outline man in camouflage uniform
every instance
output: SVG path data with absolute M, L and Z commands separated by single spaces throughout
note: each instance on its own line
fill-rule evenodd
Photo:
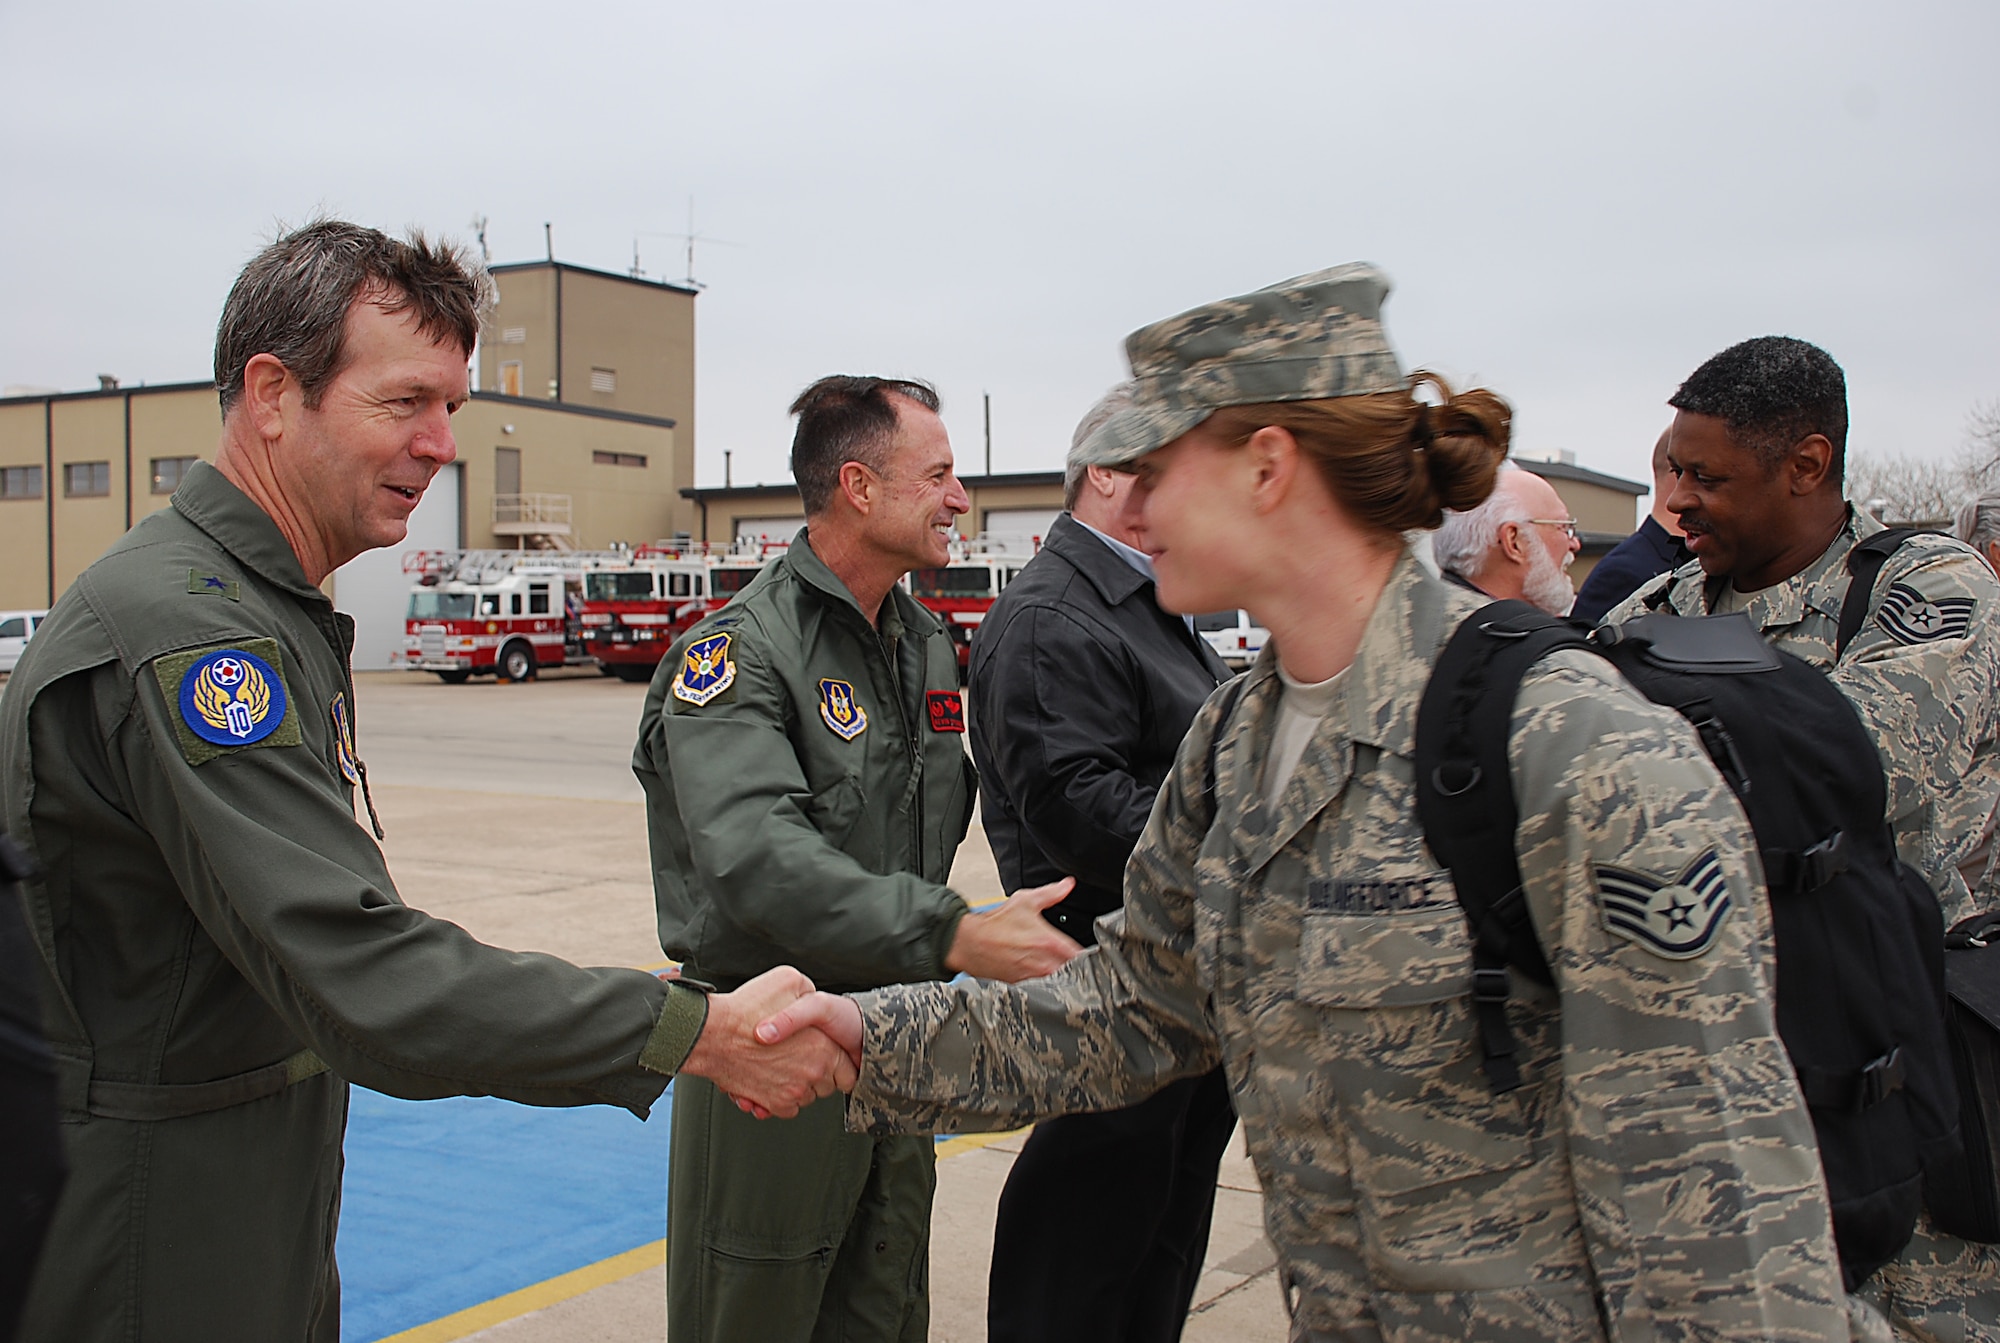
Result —
M 21 1336 L 36 1343 L 337 1341 L 340 1290 L 334 1257 L 349 1081 L 409 1099 L 488 1094 L 538 1105 L 616 1104 L 643 1118 L 674 1072 L 700 1072 L 787 1113 L 826 1083 L 820 1058 L 787 1101 L 728 1068 L 732 1048 L 756 1049 L 748 1028 L 805 981 L 711 998 L 636 969 L 580 968 L 550 956 L 499 950 L 401 903 L 374 838 L 355 816 L 367 789 L 354 735 L 351 622 L 319 588 L 329 571 L 367 548 L 399 542 L 419 496 L 456 451 L 447 418 L 463 401 L 485 282 L 452 251 L 323 220 L 280 239 L 246 266 L 224 309 L 215 357 L 224 426 L 214 465 L 196 464 L 171 499 L 87 569 L 53 607 L 0 699 L 0 788 L 5 831 L 28 847 L 40 870 L 24 883 L 24 902 L 71 1170 L 29 1292 Z
M 1519 988 L 1509 1004 L 1528 1078 L 1520 1090 L 1495 1096 L 1481 1071 L 1470 994 L 1471 942 L 1449 880 L 1422 842 L 1412 771 L 1415 708 L 1444 642 L 1480 600 L 1429 577 L 1407 550 L 1390 573 L 1327 711 L 1275 803 L 1264 792 L 1281 699 L 1276 645 L 1197 717 L 1128 869 L 1124 910 L 1101 922 L 1099 945 L 1035 984 L 909 987 L 798 1003 L 759 1031 L 768 1041 L 819 1024 L 861 1059 L 848 1124 L 870 1130 L 1003 1128 L 1041 1115 L 1130 1104 L 1169 1080 L 1223 1064 L 1260 1174 L 1293 1340 L 1829 1339 L 1847 1328 L 1810 1122 L 1773 1023 L 1769 928 L 1744 817 L 1684 721 L 1633 692 L 1601 661 L 1574 651 L 1552 655 L 1524 679 L 1508 747 L 1522 819 L 1516 838 L 1528 904 L 1557 985 Z M 1386 282 L 1370 267 L 1346 267 L 1210 306 L 1139 331 L 1127 342 L 1140 399 L 1085 446 L 1093 460 L 1138 467 L 1222 406 L 1398 390 L 1405 385 L 1376 319 Z M 1615 871 L 1710 891 L 1709 918 L 1672 952 L 1605 919 L 1603 883 Z
M 1612 623 L 1661 607 L 1687 616 L 1742 611 L 1773 645 L 1829 672 L 1875 737 L 1887 778 L 1889 815 L 1900 856 L 1923 874 L 1937 893 L 1948 925 L 1975 912 L 1960 866 L 1977 846 L 2000 792 L 1995 720 L 2000 720 L 2000 584 L 1972 548 L 1943 536 L 1918 533 L 1892 555 L 1876 578 L 1865 621 L 1844 652 L 1835 652 L 1839 620 L 1850 582 L 1848 554 L 1883 526 L 1842 497 L 1847 414 L 1844 375 L 1827 353 L 1799 339 L 1766 337 L 1740 343 L 1706 361 L 1676 392 L 1668 458 L 1677 483 L 1667 505 L 1679 518 L 1695 561 L 1653 581 L 1606 615 Z M 1865 1282 L 1859 1294 L 1880 1306 L 1905 1336 L 1927 1339 L 2000 1339 L 2000 1251 L 1945 1235 L 1925 1220 L 1905 1253 Z

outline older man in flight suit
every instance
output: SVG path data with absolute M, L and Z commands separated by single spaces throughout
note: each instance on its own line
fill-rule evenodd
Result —
M 730 1068 L 777 981 L 713 1000 L 637 970 L 579 968 L 549 956 L 501 951 L 401 903 L 374 839 L 356 820 L 356 788 L 366 800 L 348 660 L 354 625 L 319 590 L 325 575 L 363 550 L 397 542 L 428 482 L 456 453 L 447 417 L 467 398 L 467 365 L 486 285 L 453 251 L 324 220 L 280 239 L 251 262 L 230 294 L 217 336 L 216 373 L 225 422 L 214 466 L 196 464 L 170 502 L 115 544 L 56 603 L 0 700 L 0 778 L 6 825 L 40 867 L 24 892 L 71 1170 L 26 1306 L 22 1337 L 44 1343 L 181 1340 L 216 1343 L 339 1338 L 339 1296 L 334 1251 L 349 1080 L 407 1099 L 486 1094 L 542 1105 L 615 1104 L 643 1117 L 675 1070 L 703 1070 L 781 1114 L 814 1097 L 814 1086 L 763 1088 Z
M 647 794 L 661 945 L 694 978 L 729 987 L 789 962 L 825 983 L 854 989 L 967 974 L 1012 981 L 1048 973 L 1079 949 L 1039 915 L 1070 890 L 1068 881 L 1023 892 L 993 911 L 973 914 L 945 881 L 972 814 L 975 791 L 952 641 L 934 617 L 897 585 L 909 569 L 946 564 L 952 520 L 967 509 L 934 391 L 923 383 L 840 376 L 819 380 L 797 398 L 793 463 L 808 526 L 728 607 L 698 623 L 663 660 L 646 700 L 633 766 Z M 669 1194 L 669 1337 L 676 1341 L 852 1339 L 923 1341 L 927 1333 L 927 1257 L 934 1168 L 931 1138 L 847 1135 L 838 1097 L 809 1107 L 794 1120 L 759 1124 L 717 1087 L 684 1081 L 675 1096 Z

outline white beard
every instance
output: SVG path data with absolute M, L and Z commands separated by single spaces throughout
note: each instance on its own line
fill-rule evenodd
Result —
M 1523 599 L 1534 607 L 1560 617 L 1568 614 L 1575 600 L 1575 593 L 1568 571 L 1574 556 L 1567 553 L 1560 565 L 1545 546 L 1538 543 L 1530 547 L 1531 556 L 1528 573 L 1523 582 Z

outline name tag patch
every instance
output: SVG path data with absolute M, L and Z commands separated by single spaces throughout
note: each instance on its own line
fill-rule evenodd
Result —
M 1400 879 L 1313 879 L 1307 882 L 1307 907 L 1310 912 L 1346 915 L 1375 915 L 1452 905 L 1456 900 L 1456 894 L 1447 874 L 1439 873 Z
M 736 663 L 729 657 L 733 635 L 720 633 L 699 640 L 689 646 L 670 689 L 673 698 L 695 706 L 704 705 L 714 700 L 733 685 L 736 677 Z
M 823 679 L 818 682 L 820 715 L 828 728 L 844 740 L 853 740 L 868 727 L 868 716 L 856 699 L 853 686 L 844 680 Z
M 1608 930 L 1668 959 L 1690 959 L 1702 955 L 1712 945 L 1731 908 L 1731 895 L 1716 850 L 1710 849 L 1694 860 L 1674 879 L 1664 879 L 1644 872 L 1607 865 L 1595 865 L 1603 923 Z
M 963 703 L 957 692 L 932 690 L 926 692 L 926 704 L 930 728 L 936 732 L 949 732 L 964 733 L 966 729 Z

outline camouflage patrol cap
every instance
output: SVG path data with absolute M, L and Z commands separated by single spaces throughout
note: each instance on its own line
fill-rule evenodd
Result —
M 1290 279 L 1243 296 L 1219 300 L 1139 329 L 1126 339 L 1133 380 L 1133 402 L 1110 418 L 1076 449 L 1070 460 L 1086 465 L 1122 466 L 1181 436 L 1223 406 L 1327 398 L 1402 390 L 1407 384 L 1381 323 L 1380 308 L 1390 289 L 1388 278 L 1371 263 L 1351 263 Z

